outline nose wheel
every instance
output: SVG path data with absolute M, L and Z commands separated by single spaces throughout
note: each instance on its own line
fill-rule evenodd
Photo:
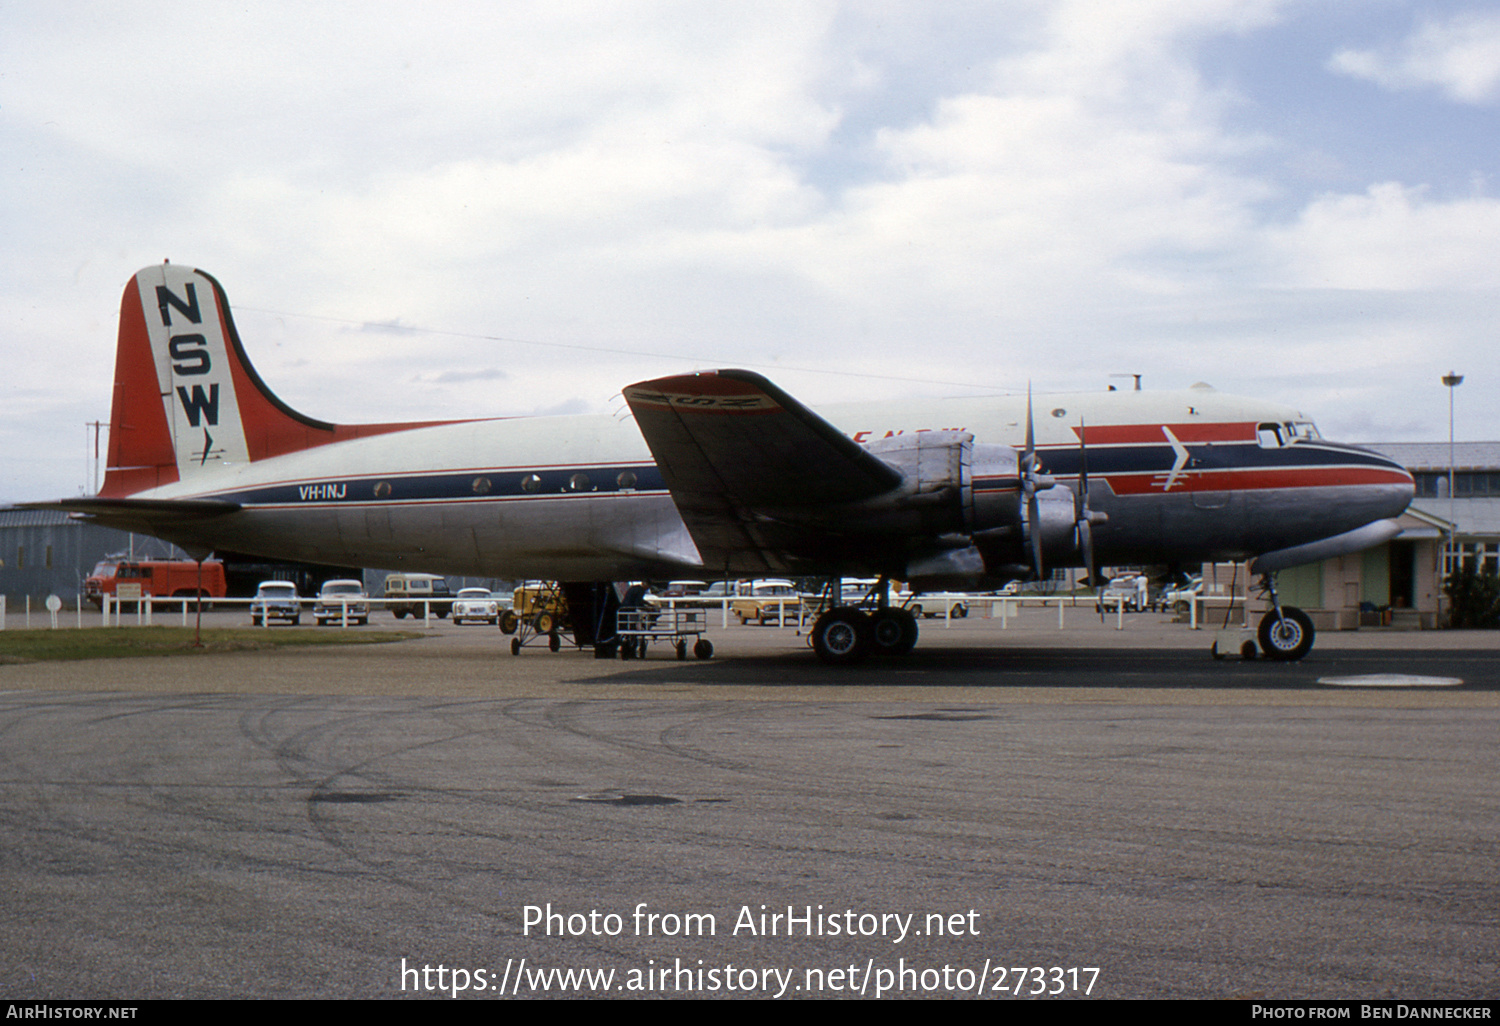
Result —
M 1262 618 L 1258 631 L 1258 638 L 1261 649 L 1267 658 L 1280 661 L 1294 661 L 1302 659 L 1312 647 L 1315 639 L 1315 630 L 1310 618 L 1302 610 L 1295 607 L 1283 606 L 1278 609 L 1274 608 Z

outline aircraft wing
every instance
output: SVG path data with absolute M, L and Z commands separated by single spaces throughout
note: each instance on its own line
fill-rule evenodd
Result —
M 741 369 L 660 378 L 627 386 L 622 392 L 706 565 L 791 572 L 842 547 L 837 532 L 815 522 L 818 514 L 887 493 L 901 485 L 903 473 L 876 457 L 762 376 Z

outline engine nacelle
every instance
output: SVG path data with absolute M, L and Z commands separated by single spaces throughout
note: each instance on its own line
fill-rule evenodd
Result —
M 832 530 L 855 546 L 874 544 L 872 564 L 912 579 L 963 584 L 1001 582 L 1028 575 L 1032 568 L 1031 535 L 1039 532 L 1045 565 L 1074 562 L 1078 551 L 1074 492 L 1038 476 L 1036 523 L 1032 524 L 1022 486 L 1021 456 L 1013 446 L 974 443 L 971 433 L 956 431 L 930 431 L 880 439 L 864 444 L 867 452 L 901 473 L 901 485 L 873 498 L 832 508 L 777 510 L 782 519 Z
M 974 523 L 972 467 L 974 445 L 972 433 L 954 431 L 934 431 L 887 438 L 866 443 L 865 448 L 872 455 L 902 473 L 902 484 L 892 491 L 839 511 L 843 518 L 856 513 L 861 530 L 933 536 L 972 532 Z
M 980 445 L 971 447 L 970 499 L 964 543 L 956 543 L 953 538 L 939 539 L 932 549 L 908 563 L 908 575 L 926 586 L 960 586 L 965 582 L 997 583 L 1034 574 L 1033 534 L 1040 538 L 1043 566 L 1076 565 L 1081 555 L 1078 525 L 1079 507 L 1076 491 L 1039 473 L 1032 479 L 1037 482 L 1035 522 L 1022 485 L 1024 474 L 1023 455 L 1010 446 Z

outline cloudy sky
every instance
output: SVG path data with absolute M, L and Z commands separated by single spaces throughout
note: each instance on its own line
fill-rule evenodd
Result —
M 119 290 L 137 269 L 166 258 L 206 269 L 224 283 L 256 369 L 289 404 L 323 420 L 348 421 L 612 411 L 622 385 L 662 373 L 730 365 L 758 369 L 806 401 L 1108 388 L 1112 374 L 1143 373 L 1146 388 L 1213 386 L 1303 407 L 1329 436 L 1354 441 L 1447 439 L 1446 370 L 1468 375 L 1456 394 L 1459 438 L 1499 438 L 1500 162 L 1500 16 L 1492 3 L 1380 0 L 1106 0 L 650 2 L 148 3 L 0 0 L 0 502 L 72 496 L 90 488 L 89 422 L 108 419 Z

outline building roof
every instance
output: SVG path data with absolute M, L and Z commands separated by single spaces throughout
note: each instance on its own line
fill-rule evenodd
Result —
M 1448 442 L 1423 442 L 1419 443 L 1363 443 L 1365 447 L 1400 463 L 1410 471 L 1447 471 L 1450 465 L 1450 450 Z M 1452 465 L 1455 470 L 1500 471 L 1500 441 L 1475 441 L 1471 442 L 1455 442 L 1452 451 Z
M 64 511 L 45 509 L 31 509 L 0 506 L 0 527 L 24 527 L 47 526 L 73 524 L 78 525 L 83 521 L 70 519 L 71 515 Z
M 1479 538 L 1500 538 L 1500 498 L 1492 497 L 1457 498 L 1452 501 L 1452 513 L 1458 535 Z M 1445 498 L 1420 498 L 1413 501 L 1410 509 L 1445 521 L 1449 519 L 1449 500 Z

